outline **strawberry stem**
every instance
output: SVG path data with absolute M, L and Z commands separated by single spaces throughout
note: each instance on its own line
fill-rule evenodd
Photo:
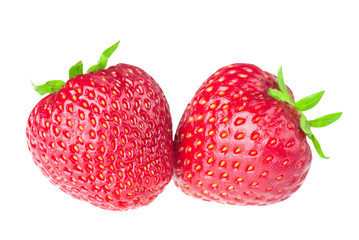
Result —
M 109 58 L 110 58 L 113 53 L 117 48 L 120 42 L 120 40 L 113 45 L 105 50 L 100 57 L 97 64 L 89 68 L 87 72 L 91 72 L 99 70 L 101 70 L 105 69 Z
M 35 84 L 31 82 L 34 89 L 36 91 L 41 95 L 50 94 L 58 92 L 65 83 L 64 81 L 60 80 L 52 80 L 40 85 L 35 85 Z M 89 68 L 87 72 L 91 72 L 105 69 L 108 61 L 111 56 L 117 48 L 119 44 L 120 40 L 113 45 L 105 50 L 100 57 L 97 64 Z M 79 61 L 69 69 L 69 79 L 71 79 L 75 77 L 83 74 L 83 65 L 82 61 Z
M 300 126 L 302 130 L 311 140 L 319 156 L 326 159 L 328 158 L 324 154 L 318 141 L 312 132 L 311 127 L 324 127 L 338 120 L 341 116 L 342 112 L 335 113 L 333 114 L 329 114 L 314 120 L 308 121 L 306 117 L 303 112 L 311 109 L 318 104 L 322 97 L 324 93 L 324 91 L 319 92 L 308 96 L 302 99 L 297 102 L 292 101 L 287 88 L 284 81 L 282 70 L 282 65 L 278 71 L 278 75 L 277 79 L 279 90 L 275 89 L 269 89 L 268 94 L 279 101 L 283 101 L 295 107 L 300 114 L 301 118 L 300 119 Z
M 60 80 L 52 80 L 45 83 L 46 84 L 39 85 L 35 85 L 35 84 L 31 82 L 34 89 L 34 90 L 38 92 L 41 96 L 49 93 L 51 93 L 49 94 L 58 92 L 65 83 L 64 81 Z

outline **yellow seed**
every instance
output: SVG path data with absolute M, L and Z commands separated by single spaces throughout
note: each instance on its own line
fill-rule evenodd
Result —
M 220 163 L 221 168 L 222 167 L 226 165 L 226 161 L 222 160 Z
M 254 150 L 250 152 L 250 155 L 254 156 L 257 155 L 257 151 L 255 150 Z
M 255 168 L 254 167 L 253 165 L 249 165 L 247 169 L 247 171 L 251 171 Z
M 223 178 L 227 178 L 228 177 L 228 173 L 223 173 L 222 176 Z
M 209 158 L 207 162 L 210 163 L 211 163 L 215 160 L 213 158 Z
M 79 148 L 76 144 L 74 147 L 74 150 L 77 152 L 79 152 Z
M 214 109 L 216 106 L 216 104 L 211 104 L 210 107 L 210 109 Z
M 282 164 L 284 166 L 288 165 L 289 161 L 290 160 L 284 160 Z
M 206 89 L 207 92 L 211 92 L 213 90 L 213 86 L 211 86 Z
M 207 101 L 205 100 L 201 100 L 199 104 L 202 105 L 206 104 Z
M 212 176 L 213 174 L 213 172 L 212 171 L 208 171 L 207 174 L 208 176 Z
M 224 124 L 226 122 L 228 122 L 229 118 L 227 117 L 223 119 Z
M 241 152 L 242 149 L 239 147 L 238 146 L 235 150 L 235 153 L 237 153 Z
M 234 164 L 234 168 L 238 168 L 240 164 L 239 162 L 235 162 Z
M 215 118 L 213 117 L 209 119 L 209 122 L 213 123 L 215 120 Z
M 207 134 L 210 136 L 214 135 L 214 130 L 212 130 Z
M 252 140 L 258 139 L 259 138 L 259 134 L 257 133 L 256 133 L 252 136 Z
M 220 136 L 222 137 L 220 138 L 224 138 L 228 136 L 228 133 L 226 132 L 222 132 Z
M 213 149 L 214 148 L 214 144 L 210 144 L 207 148 L 209 149 Z
M 190 172 L 188 175 L 187 173 L 187 178 L 192 178 L 192 174 Z
M 222 148 L 222 152 L 226 152 L 228 149 L 228 147 L 226 146 Z

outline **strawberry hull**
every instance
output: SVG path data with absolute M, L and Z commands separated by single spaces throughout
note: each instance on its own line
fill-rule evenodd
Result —
M 79 75 L 71 79 L 56 93 L 51 94 L 41 100 L 35 107 L 29 117 L 26 132 L 29 147 L 35 163 L 49 180 L 67 194 L 102 208 L 110 210 L 122 210 L 133 209 L 150 203 L 160 194 L 171 179 L 173 168 L 172 123 L 168 103 L 159 85 L 145 72 L 141 69 L 127 64 L 119 64 L 106 69 Z
M 265 72 L 251 64 L 234 64 L 220 69 L 205 81 L 187 107 L 180 121 L 175 137 L 175 166 L 174 179 L 175 183 L 184 193 L 203 200 L 235 205 L 266 205 L 285 200 L 293 194 L 302 184 L 309 170 L 312 156 L 305 134 L 300 127 L 300 115 L 293 106 L 275 99 L 267 94 L 269 88 L 278 89 L 275 76 Z

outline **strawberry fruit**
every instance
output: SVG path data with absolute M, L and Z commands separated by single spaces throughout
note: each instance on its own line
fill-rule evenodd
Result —
M 126 64 L 119 64 L 105 69 L 108 59 L 116 49 L 119 43 L 119 42 L 104 51 L 98 63 L 90 68 L 87 73 L 83 74 L 83 65 L 81 61 L 74 65 L 69 72 L 69 79 L 66 83 L 59 80 L 50 81 L 40 86 L 32 85 L 41 95 L 50 93 L 35 106 L 29 116 L 26 130 L 27 142 L 35 163 L 49 180 L 67 194 L 107 210 L 122 210 L 133 209 L 150 203 L 162 192 L 171 179 L 173 168 L 173 149 L 171 116 L 166 98 L 160 87 L 153 78 L 140 68 Z
M 311 151 L 306 139 L 306 135 L 311 139 L 320 157 L 326 158 L 317 140 L 311 131 L 311 127 L 325 127 L 339 118 L 341 113 L 330 114 L 312 121 L 307 120 L 303 112 L 313 107 L 318 103 L 324 92 L 315 93 L 295 103 L 291 90 L 284 84 L 282 69 L 278 70 L 278 77 L 266 72 L 251 64 L 233 64 L 220 69 L 212 75 L 204 82 L 188 105 L 179 123 L 175 137 L 175 148 L 174 179 L 175 183 L 184 193 L 203 200 L 236 205 L 266 205 L 282 201 L 291 196 L 302 184 L 308 173 L 312 159 Z

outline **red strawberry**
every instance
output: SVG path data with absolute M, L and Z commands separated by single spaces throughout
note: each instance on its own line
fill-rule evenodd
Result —
M 233 64 L 220 69 L 206 80 L 202 85 L 188 105 L 179 124 L 175 137 L 175 169 L 174 180 L 176 185 L 185 193 L 194 197 L 204 200 L 236 205 L 266 205 L 284 200 L 291 196 L 302 184 L 306 177 L 311 164 L 312 157 L 310 148 L 306 140 L 306 133 L 312 141 L 321 157 L 325 157 L 321 150 L 318 142 L 310 130 L 310 126 L 317 127 L 325 126 L 338 119 L 342 113 L 331 114 L 312 121 L 307 121 L 302 112 L 311 108 L 319 101 L 324 92 L 320 92 L 307 97 L 295 103 L 291 91 L 287 89 L 284 83 L 281 68 L 278 74 L 278 84 L 275 76 L 249 64 Z
M 88 73 L 82 74 L 82 62 L 78 62 L 75 66 L 70 69 L 70 79 L 65 83 L 61 81 L 51 81 L 39 87 L 33 86 L 42 94 L 52 92 L 38 103 L 32 111 L 29 117 L 26 132 L 29 148 L 36 164 L 48 179 L 66 193 L 104 209 L 113 210 L 122 210 L 133 209 L 150 203 L 162 192 L 171 179 L 173 167 L 172 159 L 173 155 L 172 128 L 171 118 L 168 103 L 160 87 L 153 78 L 140 68 L 125 64 L 120 64 L 105 69 L 108 58 L 118 46 L 117 43 L 104 52 L 100 59 L 98 64 L 90 68 Z

